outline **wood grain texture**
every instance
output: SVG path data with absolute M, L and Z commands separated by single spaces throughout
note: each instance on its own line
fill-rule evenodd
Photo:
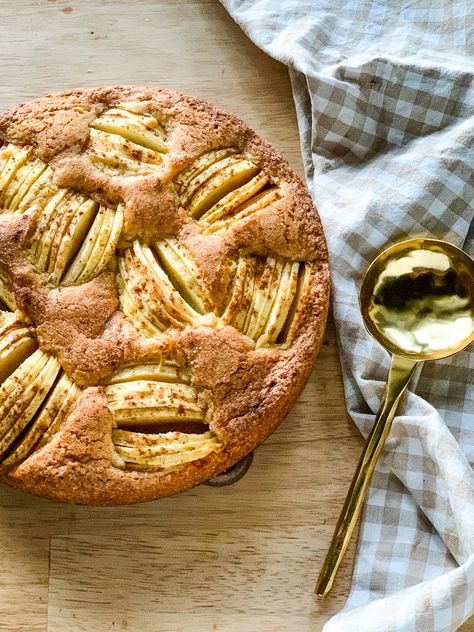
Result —
M 362 439 L 346 415 L 334 331 L 331 324 L 314 372 L 296 407 L 276 433 L 258 450 L 248 475 L 234 487 L 219 489 L 200 487 L 174 498 L 130 507 L 101 509 L 53 504 L 4 487 L 0 488 L 0 544 L 3 556 L 0 572 L 0 629 L 4 632 L 107 632 L 121 629 L 136 632 L 242 632 L 317 631 L 342 606 L 351 581 L 354 542 L 330 598 L 320 603 L 312 595 L 313 586 L 362 446 Z M 294 109 L 286 69 L 253 46 L 216 1 L 111 0 L 51 1 L 1 0 L 0 57 L 1 67 L 0 110 L 48 92 L 72 87 L 126 83 L 166 86 L 206 98 L 237 114 L 275 145 L 301 175 L 302 169 Z M 464 632 L 474 632 L 474 623 L 463 627 Z

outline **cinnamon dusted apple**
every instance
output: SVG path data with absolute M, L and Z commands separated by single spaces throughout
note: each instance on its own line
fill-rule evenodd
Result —
M 227 469 L 265 439 L 276 428 L 303 389 L 322 338 L 328 306 L 328 267 L 325 243 L 317 212 L 301 182 L 278 153 L 240 120 L 203 101 L 165 90 L 129 87 L 114 87 L 56 93 L 18 107 L 0 116 L 0 478 L 5 482 L 45 497 L 88 504 L 118 504 L 152 499 L 182 491 Z

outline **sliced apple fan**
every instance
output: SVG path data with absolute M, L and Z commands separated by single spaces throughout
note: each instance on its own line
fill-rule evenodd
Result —
M 91 124 L 90 134 L 86 152 L 92 162 L 98 169 L 111 176 L 120 175 L 126 176 L 149 175 L 156 171 L 162 163 L 163 155 L 167 152 L 165 131 L 153 116 L 134 112 L 123 105 L 106 111 Z
M 142 244 L 137 239 L 119 258 L 118 284 L 120 292 L 120 300 L 122 309 L 139 331 L 145 331 L 150 335 L 156 335 L 171 326 L 181 328 L 186 325 L 212 324 L 217 319 L 212 312 L 212 306 L 200 277 L 198 269 L 185 247 L 173 239 L 167 239 L 154 243 L 153 248 Z
M 48 282 L 54 285 L 77 285 L 90 280 L 104 270 L 116 249 L 123 225 L 123 206 L 121 205 L 114 209 L 100 205 L 96 202 L 80 194 L 61 188 L 39 214 L 36 230 L 33 236 L 30 252 L 30 259 L 37 270 L 47 275 Z
M 265 261 L 253 256 L 241 256 L 238 261 L 230 297 L 225 311 L 221 318 L 222 324 L 231 325 L 257 341 L 257 346 L 271 345 L 290 342 L 298 328 L 301 316 L 302 299 L 306 296 L 314 271 L 310 264 L 272 256 L 268 256 Z
M 217 233 L 232 227 L 236 223 L 263 209 L 280 198 L 279 189 L 258 166 L 246 158 L 235 148 L 228 148 L 209 152 L 201 156 L 175 179 L 175 185 L 180 196 L 180 203 L 203 225 L 205 234 Z
M 29 257 L 37 271 L 46 274 L 48 283 L 55 285 L 73 285 L 83 283 L 93 278 L 105 269 L 110 258 L 115 252 L 123 224 L 123 205 L 113 208 L 103 206 L 88 197 L 67 188 L 54 185 L 52 171 L 45 163 L 33 157 L 31 148 L 20 148 L 14 145 L 8 145 L 0 151 L 0 208 L 5 212 L 22 213 L 29 209 L 35 209 L 36 229 L 32 237 Z M 0 278 L 0 299 L 11 309 L 11 298 L 5 285 Z
M 36 343 L 26 326 L 13 314 L 4 314 L 0 326 L 0 460 L 7 465 L 14 465 L 48 442 L 61 426 L 75 403 L 80 391 L 62 370 L 58 361 L 48 354 L 36 348 Z
M 20 147 L 12 144 L 8 144 L 0 150 L 0 212 L 23 212 L 32 206 L 40 207 L 58 191 L 58 187 L 52 183 L 52 171 L 45 163 L 32 157 L 32 147 Z
M 176 431 L 160 434 L 149 434 L 119 430 L 113 430 L 113 440 L 117 457 L 117 465 L 138 470 L 157 470 L 166 471 L 174 469 L 188 462 L 203 458 L 222 449 L 222 444 L 212 432 L 197 434 L 187 434 Z
M 203 398 L 195 388 L 189 384 L 189 375 L 173 361 L 166 360 L 161 362 L 131 365 L 121 369 L 108 380 L 105 390 L 108 405 L 113 414 L 117 428 L 113 433 L 113 437 L 118 465 L 140 469 L 166 470 L 174 468 L 186 462 L 204 457 L 222 447 L 216 435 L 210 431 L 196 433 L 191 431 L 197 424 L 206 426 L 206 404 Z M 169 430 L 170 424 L 175 429 Z

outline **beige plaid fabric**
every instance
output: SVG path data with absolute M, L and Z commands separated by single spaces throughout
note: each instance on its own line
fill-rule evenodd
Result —
M 389 365 L 389 355 L 365 333 L 358 308 L 358 285 L 369 262 L 388 242 L 414 235 L 446 239 L 473 254 L 474 158 L 474 8 L 470 0 L 261 0 L 221 0 L 246 33 L 269 54 L 289 65 L 297 110 L 307 181 L 323 219 L 332 260 L 333 306 L 338 331 L 348 410 L 363 433 L 367 434 L 378 410 Z M 325 632 L 437 632 L 455 630 L 474 610 L 474 422 L 473 351 L 467 351 L 449 359 L 425 364 L 416 381 L 416 392 L 406 395 L 371 487 L 365 509 L 352 590 L 345 608 L 325 626 Z

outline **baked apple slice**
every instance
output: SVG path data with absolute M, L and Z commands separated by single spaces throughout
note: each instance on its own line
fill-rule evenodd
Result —
M 119 429 L 114 431 L 112 436 L 115 447 L 117 465 L 124 467 L 131 466 L 135 469 L 171 470 L 188 462 L 203 458 L 214 452 L 221 450 L 222 445 L 217 436 L 210 432 L 199 434 L 188 434 L 175 431 L 166 433 L 153 434 L 124 431 Z
M 171 282 L 191 307 L 200 314 L 203 314 L 213 309 L 212 308 L 204 286 L 200 279 L 199 270 L 186 250 L 177 240 L 168 238 L 154 243 L 154 249 L 158 256 L 160 264 L 167 274 Z
M 105 391 L 108 404 L 119 427 L 126 428 L 131 426 L 156 425 L 160 423 L 171 423 L 200 422 L 204 421 L 206 409 L 199 400 L 197 391 L 191 386 L 186 384 L 161 382 L 140 379 L 130 382 L 118 383 L 106 386 Z
M 111 134 L 118 135 L 142 147 L 161 153 L 167 153 L 166 138 L 166 133 L 156 118 L 150 115 L 142 113 L 137 113 L 127 109 L 125 105 L 121 105 L 105 112 L 91 124 L 92 128 Z
M 232 191 L 225 196 L 205 213 L 200 218 L 201 223 L 209 225 L 233 212 L 240 206 L 259 193 L 269 182 L 269 178 L 262 171 L 248 182 L 240 187 Z
M 58 361 L 41 350 L 37 350 L 22 363 L 5 381 L 0 387 L 0 415 L 2 420 L 0 426 L 0 457 L 4 456 L 32 419 L 40 407 L 55 381 L 61 368 Z
M 32 152 L 32 147 L 19 147 L 10 144 L 5 148 L 0 151 L 0 207 L 5 207 L 5 203 L 3 197 L 8 194 L 9 186 L 13 182 L 18 173 L 28 160 Z
M 230 209 L 225 211 L 222 215 L 222 219 L 217 219 L 217 214 L 214 216 L 214 211 L 220 203 L 216 205 L 209 211 L 210 215 L 202 222 L 206 225 L 202 233 L 207 234 L 219 233 L 221 231 L 230 229 L 244 219 L 276 202 L 281 196 L 278 187 L 274 186 L 265 189 L 234 207 L 232 204 Z
M 197 191 L 189 203 L 184 207 L 188 209 L 192 216 L 199 219 L 202 215 L 221 199 L 230 192 L 245 184 L 260 171 L 259 167 L 249 160 L 242 157 L 239 161 L 225 167 L 209 178 Z
M 16 314 L 8 312 L 1 312 L 0 317 L 0 383 L 2 383 L 34 352 L 37 347 L 37 343 L 31 335 L 29 328 L 24 323 Z
M 221 324 L 231 325 L 255 340 L 258 346 L 269 345 L 286 342 L 288 333 L 296 330 L 301 318 L 299 306 L 312 281 L 312 267 L 308 264 L 278 257 L 269 256 L 264 262 L 253 256 L 241 256 L 238 261 L 228 304 L 221 318 Z
M 38 414 L 34 418 L 18 444 L 3 462 L 6 465 L 12 465 L 26 458 L 32 453 L 48 443 L 60 428 L 76 403 L 81 391 L 63 371 L 60 376 Z
M 123 107 L 117 107 L 107 111 L 91 123 L 88 143 L 86 152 L 92 162 L 98 169 L 111 176 L 118 175 L 130 176 L 137 175 L 149 175 L 159 169 L 163 159 L 163 154 L 167 152 L 165 141 L 165 133 L 155 118 L 149 115 L 132 112 Z
M 79 228 L 73 233 L 73 241 L 80 245 L 77 254 L 62 280 L 62 285 L 76 285 L 87 282 L 103 271 L 114 254 L 121 234 L 123 223 L 123 203 L 115 209 L 101 206 L 95 217 L 93 222 L 84 238 Z
M 189 373 L 185 368 L 180 366 L 175 362 L 168 359 L 163 359 L 159 362 L 138 363 L 126 365 L 116 371 L 107 381 L 108 385 L 120 383 L 131 382 L 137 380 L 142 380 L 164 382 L 189 383 Z
M 204 154 L 192 162 L 190 166 L 176 176 L 174 181 L 176 189 L 184 198 L 187 197 L 188 188 L 195 179 L 206 170 L 216 163 L 232 155 L 239 153 L 238 149 L 233 147 L 210 151 Z
M 123 310 L 133 322 L 134 314 L 130 312 L 130 302 L 137 310 L 142 312 L 143 317 L 159 330 L 163 330 L 170 326 L 181 328 L 187 324 L 210 324 L 216 322 L 216 317 L 212 312 L 202 315 L 186 300 L 186 295 L 182 296 L 175 286 L 179 286 L 178 273 L 174 268 L 172 263 L 167 258 L 167 264 L 171 277 L 163 268 L 151 248 L 135 240 L 132 248 L 128 248 L 119 259 L 119 271 L 127 294 L 121 302 Z M 193 264 L 182 248 L 180 251 L 181 261 L 187 260 L 186 265 L 188 269 L 183 274 L 192 274 L 194 269 Z M 197 297 L 199 282 L 195 279 L 187 295 Z M 173 250 L 174 263 L 180 258 Z M 169 248 L 165 251 L 165 256 L 169 254 Z
M 0 310 L 5 311 L 14 311 L 17 309 L 15 297 L 11 288 L 11 285 L 7 278 L 7 275 L 0 269 Z
M 8 185 L 3 188 L 0 193 L 0 206 L 2 206 L 9 212 L 13 212 L 17 209 L 20 202 L 25 194 L 37 180 L 46 169 L 46 164 L 41 161 L 30 156 L 22 166 L 17 169 L 13 178 Z

